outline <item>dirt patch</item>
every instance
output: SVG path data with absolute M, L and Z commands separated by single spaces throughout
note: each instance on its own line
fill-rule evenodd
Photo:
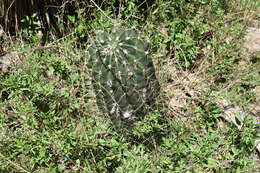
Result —
M 248 27 L 247 33 L 245 39 L 244 47 L 248 49 L 248 51 L 250 54 L 253 53 L 260 51 L 260 29 L 251 27 L 249 29 Z
M 248 27 L 246 38 L 245 36 L 245 41 L 244 46 L 248 49 L 248 53 L 251 55 L 257 52 L 260 52 L 260 29 L 258 28 L 250 27 L 249 29 Z M 252 105 L 252 112 L 256 117 L 259 123 L 260 121 L 260 86 L 256 86 L 253 90 L 257 95 L 257 99 L 256 100 Z
M 203 92 L 196 88 L 196 87 L 200 82 L 201 84 L 201 79 L 197 73 L 192 73 L 188 71 L 184 71 L 177 67 L 179 66 L 173 62 L 172 62 L 168 64 L 163 66 L 164 76 L 165 74 L 166 81 L 162 87 L 163 92 L 165 97 L 164 101 L 165 101 L 167 109 L 167 113 L 170 117 L 179 118 L 186 116 L 188 116 L 189 112 L 188 114 L 187 108 L 189 108 L 193 109 L 194 104 L 197 99 L 198 101 L 198 97 L 197 94 Z

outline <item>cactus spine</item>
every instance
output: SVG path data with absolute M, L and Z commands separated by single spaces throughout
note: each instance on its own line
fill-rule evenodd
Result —
M 156 80 L 155 71 L 152 60 L 149 55 L 149 46 L 145 41 L 141 40 L 138 34 L 135 30 L 120 28 L 116 28 L 110 33 L 104 32 L 98 33 L 96 36 L 95 41 L 89 49 L 90 55 L 90 60 L 88 64 L 92 72 L 92 80 L 97 99 L 97 103 L 99 107 L 103 112 L 108 113 L 117 127 L 130 127 L 133 122 L 141 118 L 146 112 L 146 107 L 154 103 L 154 100 L 158 93 L 159 87 L 158 81 Z

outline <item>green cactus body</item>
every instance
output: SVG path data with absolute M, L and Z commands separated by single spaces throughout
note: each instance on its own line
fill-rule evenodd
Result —
M 147 43 L 140 39 L 138 33 L 134 30 L 129 30 L 118 28 L 109 33 L 104 32 L 96 34 L 96 39 L 95 41 L 89 50 L 90 54 L 90 60 L 88 64 L 92 72 L 92 80 L 99 108 L 110 115 L 113 121 L 117 127 L 130 127 L 133 122 L 141 118 L 145 114 L 147 106 L 151 106 L 154 102 L 155 97 L 159 94 L 159 85 L 155 75 L 155 71 L 152 60 L 149 56 L 148 51 L 149 47 Z

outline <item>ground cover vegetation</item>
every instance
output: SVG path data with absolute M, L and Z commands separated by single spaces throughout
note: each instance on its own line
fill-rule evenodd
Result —
M 0 172 L 105 172 L 134 172 L 138 173 L 155 172 L 260 172 L 259 149 L 256 144 L 259 139 L 260 105 L 260 51 L 249 52 L 244 45 L 246 35 L 249 27 L 260 28 L 260 2 L 256 0 L 175 0 L 162 0 L 146 1 L 142 0 L 80 1 L 65 1 L 62 6 L 57 7 L 56 24 L 63 36 L 57 35 L 50 29 L 47 37 L 40 34 L 41 26 L 36 13 L 23 19 L 22 23 L 27 26 L 19 31 L 15 37 L 9 36 L 7 32 L 0 35 L 1 52 L 0 61 Z M 111 33 L 115 26 L 133 29 L 139 31 L 140 39 L 149 44 L 149 55 L 153 62 L 156 78 L 160 86 L 154 106 L 146 112 L 142 119 L 131 124 L 131 135 L 122 133 L 115 128 L 115 123 L 104 111 L 100 111 L 96 98 L 97 93 L 93 87 L 93 77 L 89 65 L 90 59 L 101 59 L 100 52 L 93 50 L 93 43 L 100 32 Z M 141 68 L 151 68 L 143 62 L 145 52 L 137 53 L 133 51 L 129 56 L 130 67 L 137 62 L 133 57 L 139 55 Z M 133 43 L 146 48 L 142 42 L 127 42 L 127 37 L 124 46 L 132 48 Z M 143 77 L 137 69 L 135 80 L 129 82 L 134 82 Z M 96 69 L 107 65 L 97 61 Z M 95 77 L 100 81 L 110 79 Z M 123 88 L 120 82 L 116 86 Z M 137 88 L 139 83 L 132 84 Z M 118 56 L 123 57 L 121 51 Z M 230 113 L 231 109 L 237 111 Z M 109 58 L 112 53 L 108 52 Z

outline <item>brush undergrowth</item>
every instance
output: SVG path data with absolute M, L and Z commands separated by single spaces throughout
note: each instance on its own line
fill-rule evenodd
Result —
M 256 123 L 250 118 L 244 120 L 241 130 L 234 125 L 223 122 L 220 115 L 222 111 L 213 99 L 216 95 L 220 95 L 250 111 L 250 103 L 254 102 L 260 95 L 252 89 L 259 87 L 260 61 L 259 53 L 245 57 L 242 45 L 246 27 L 251 25 L 253 21 L 259 19 L 259 1 L 233 0 L 229 2 L 216 0 L 180 1 L 166 1 L 158 0 L 153 3 L 140 2 L 135 0 L 122 2 L 119 6 L 112 5 L 114 1 L 93 13 L 94 17 L 91 21 L 84 19 L 85 12 L 83 7 L 79 9 L 77 18 L 70 16 L 71 22 L 75 22 L 72 34 L 64 38 L 51 43 L 45 47 L 35 48 L 40 40 L 37 35 L 33 35 L 30 43 L 13 43 L 10 49 L 17 52 L 21 58 L 21 62 L 15 65 L 7 72 L 0 72 L 0 172 L 136 172 L 140 173 L 149 172 L 258 172 L 260 168 L 255 147 L 255 140 L 258 135 L 254 128 Z M 208 91 L 201 94 L 199 103 L 187 108 L 189 116 L 177 120 L 160 110 L 151 111 L 142 121 L 137 122 L 131 137 L 119 134 L 115 131 L 110 119 L 102 116 L 95 105 L 94 94 L 86 65 L 86 50 L 79 48 L 88 46 L 87 38 L 97 29 L 110 30 L 114 24 L 114 20 L 108 20 L 107 15 L 111 18 L 116 17 L 124 26 L 133 26 L 142 32 L 142 37 L 151 43 L 154 60 L 161 62 L 174 61 L 179 69 L 186 70 L 190 73 L 198 71 L 202 74 L 205 82 L 203 91 Z M 245 62 L 243 68 L 239 68 L 240 62 Z M 150 8 L 143 8 L 145 4 Z

